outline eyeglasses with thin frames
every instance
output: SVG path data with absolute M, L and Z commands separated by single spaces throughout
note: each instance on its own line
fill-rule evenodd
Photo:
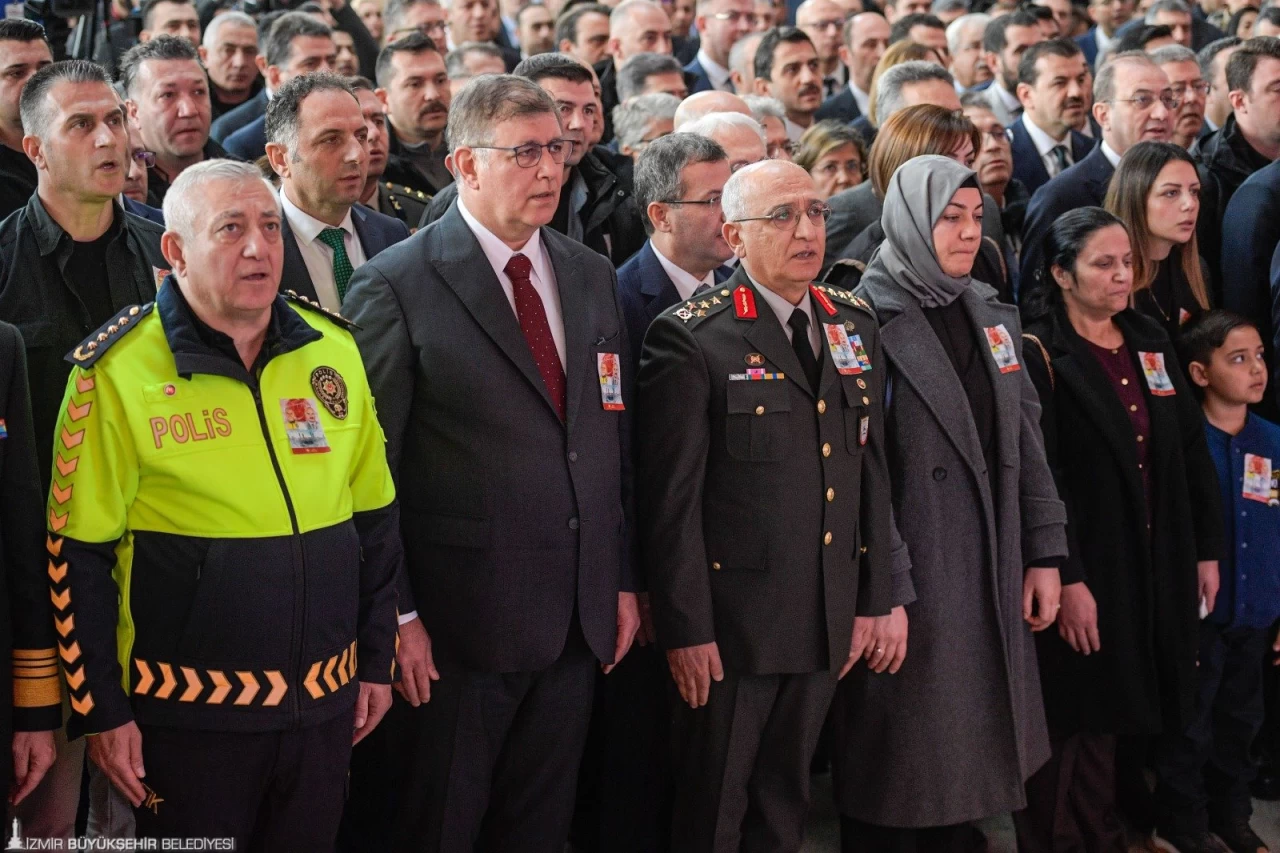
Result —
M 146 168 L 153 168 L 156 162 L 156 154 L 148 150 L 139 149 L 131 152 L 131 157 L 142 164 Z
M 533 168 L 541 162 L 543 148 L 557 165 L 563 164 L 568 156 L 572 153 L 576 144 L 573 140 L 555 139 L 545 144 L 529 143 L 518 146 L 494 146 L 476 145 L 466 146 L 473 149 L 512 151 L 517 165 L 522 168 Z
M 1175 85 L 1170 88 L 1174 96 L 1181 99 L 1185 97 L 1189 91 L 1193 91 L 1203 96 L 1207 96 L 1211 89 L 1211 83 L 1201 80 L 1196 82 Z
M 1140 93 L 1132 98 L 1124 99 L 1113 99 L 1111 103 L 1132 103 L 1139 111 L 1144 111 L 1154 106 L 1158 99 L 1169 111 L 1177 111 L 1181 105 L 1181 99 L 1177 97 L 1171 92 L 1163 92 L 1158 96 L 1148 93 Z
M 798 224 L 800 217 L 800 213 L 794 206 L 786 205 L 774 209 L 764 216 L 739 218 L 731 221 L 735 223 L 754 221 L 767 221 L 780 230 L 794 229 Z M 831 208 L 824 203 L 813 203 L 803 212 L 812 224 L 816 225 L 825 223 L 829 218 L 832 212 Z
M 660 203 L 679 205 L 691 205 L 712 207 L 713 206 L 721 206 L 722 198 L 721 194 L 716 194 L 706 199 L 660 199 Z
M 415 27 L 407 27 L 396 29 L 387 40 L 389 44 L 416 32 L 424 35 L 435 40 L 441 39 L 446 35 L 448 28 L 447 22 L 441 21 L 439 22 L 425 23 Z

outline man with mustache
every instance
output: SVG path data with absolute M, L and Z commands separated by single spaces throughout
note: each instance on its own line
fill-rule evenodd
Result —
M 377 94 L 385 106 L 389 123 L 390 154 L 385 173 L 386 179 L 432 196 L 453 182 L 453 177 L 444 162 L 448 152 L 445 132 L 452 95 L 441 46 L 421 33 L 412 33 L 385 46 L 379 54 L 376 73 L 378 86 Z
M 155 162 L 149 171 L 148 205 L 159 208 L 170 185 L 184 169 L 203 160 L 227 157 L 227 152 L 209 137 L 211 107 L 208 81 L 195 46 L 184 38 L 162 35 L 134 46 L 121 60 L 121 77 L 130 121 L 137 127 L 146 148 L 155 154 Z
M 281 226 L 285 260 L 279 288 L 315 301 L 333 312 L 340 311 L 353 271 L 382 250 L 410 236 L 404 223 L 357 204 L 365 189 L 369 157 L 367 124 L 357 96 L 344 79 L 326 71 L 291 79 L 271 100 L 266 116 L 267 159 L 280 180 Z
M 1031 193 L 1086 156 L 1093 146 L 1092 141 L 1074 129 L 1084 113 L 1090 74 L 1081 50 L 1074 42 L 1066 39 L 1056 39 L 1037 44 L 1028 49 L 1019 62 L 1017 96 L 1023 107 L 1023 114 L 1010 128 L 1014 166 L 1014 177 L 1021 181 Z
M 425 211 L 430 197 L 420 191 L 382 179 L 388 162 L 389 145 L 385 108 L 376 94 L 374 84 L 366 78 L 357 76 L 348 80 L 360 105 L 367 132 L 368 163 L 365 184 L 360 199 L 361 204 L 373 210 L 400 220 L 413 232 Z
M 814 121 L 814 115 L 823 103 L 823 79 L 819 59 L 812 41 L 802 30 L 794 27 L 782 27 L 766 32 L 756 52 L 754 72 L 756 93 L 773 97 L 783 104 L 786 111 L 785 123 L 788 136 L 792 142 L 798 142 L 802 134 Z

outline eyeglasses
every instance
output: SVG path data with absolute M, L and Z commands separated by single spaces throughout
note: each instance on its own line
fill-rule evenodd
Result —
M 717 207 L 721 205 L 722 195 L 716 194 L 706 199 L 660 199 L 660 203 L 680 205 L 715 206 Z
M 132 152 L 131 155 L 132 159 L 139 162 L 146 168 L 153 168 L 156 162 L 156 155 L 153 151 L 139 149 Z
M 1169 111 L 1175 111 L 1181 107 L 1181 99 L 1175 96 L 1170 92 L 1163 92 L 1158 96 L 1145 92 L 1128 99 L 1113 99 L 1111 103 L 1132 103 L 1140 112 L 1152 108 L 1158 99 Z
M 571 140 L 557 139 L 545 144 L 531 143 L 513 147 L 472 145 L 467 147 L 474 149 L 497 150 L 513 152 L 517 166 L 524 168 L 533 168 L 541 162 L 543 148 L 556 164 L 563 164 L 567 156 L 571 154 L 576 144 Z
M 825 31 L 832 28 L 840 29 L 843 28 L 845 21 L 843 18 L 834 18 L 812 22 L 809 26 L 818 31 Z
M 796 145 L 789 140 L 785 142 L 770 144 L 767 149 L 767 155 L 768 159 L 776 159 L 781 155 L 794 156 L 796 149 Z
M 1007 145 L 1011 144 L 1008 132 L 1005 128 L 997 125 L 988 131 L 980 131 L 980 135 L 984 140 L 988 139 L 991 141 Z
M 420 33 L 429 37 L 442 37 L 446 34 L 448 27 L 446 22 L 442 21 L 438 22 L 427 23 L 414 27 L 407 27 L 398 29 L 393 32 L 388 40 L 388 43 L 396 41 L 415 32 Z
M 767 221 L 780 230 L 794 229 L 800 220 L 800 213 L 794 206 L 780 206 L 764 216 L 736 219 L 731 221 L 735 223 L 754 221 Z M 829 218 L 832 212 L 831 208 L 824 203 L 813 203 L 803 213 L 813 225 L 824 224 Z
M 733 25 L 745 21 L 751 24 L 755 23 L 756 18 L 755 13 L 736 11 L 717 12 L 710 17 L 720 21 L 726 21 Z
M 1209 82 L 1202 80 L 1187 84 L 1180 84 L 1172 86 L 1171 90 L 1174 95 L 1180 99 L 1185 97 L 1188 91 L 1193 91 L 1203 96 L 1207 96 L 1212 87 Z

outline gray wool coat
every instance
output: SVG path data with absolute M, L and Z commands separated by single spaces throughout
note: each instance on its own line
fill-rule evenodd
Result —
M 1066 515 L 1047 464 L 1041 432 L 1039 399 L 1025 368 L 1001 374 L 992 358 L 986 361 L 995 395 L 997 451 L 1001 467 L 994 496 L 964 388 L 919 304 L 873 260 L 856 292 L 876 309 L 889 373 L 886 434 L 896 531 L 905 546 L 895 553 L 898 601 L 907 604 L 909 623 L 908 654 L 898 674 L 874 674 L 860 664 L 842 681 L 834 705 L 836 794 L 842 813 L 866 822 L 895 828 L 952 825 L 1024 807 L 1024 783 L 1050 756 L 1033 635 L 1021 616 L 1024 568 L 1067 553 Z M 996 302 L 996 290 L 975 280 L 960 298 L 985 351 L 985 328 L 1004 324 L 1022 365 L 1020 322 L 1016 308 Z

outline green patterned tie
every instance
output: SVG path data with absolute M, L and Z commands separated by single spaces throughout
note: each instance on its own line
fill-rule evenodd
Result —
M 344 299 L 349 281 L 353 273 L 353 267 L 347 254 L 344 241 L 345 233 L 342 228 L 326 228 L 317 236 L 320 240 L 331 248 L 333 252 L 333 273 L 340 304 Z

